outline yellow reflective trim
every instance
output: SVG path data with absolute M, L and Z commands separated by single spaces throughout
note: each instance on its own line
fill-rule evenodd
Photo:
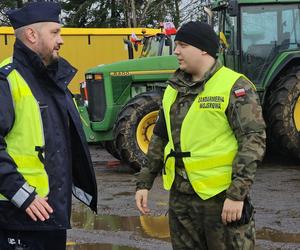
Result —
M 224 174 L 217 176 L 216 176 L 202 180 L 195 180 L 191 183 L 198 186 L 199 190 L 206 190 L 204 191 L 211 189 L 212 187 L 216 188 L 219 186 L 226 186 L 230 184 L 231 182 L 231 177 L 230 173 L 224 173 Z M 219 184 L 222 183 L 221 185 Z
M 225 190 L 228 188 L 231 182 L 231 174 L 229 173 L 224 173 L 224 174 L 217 176 L 216 176 L 202 180 L 195 180 L 191 182 L 192 185 L 197 194 L 204 200 L 208 199 Z
M 185 167 L 187 171 L 203 170 L 207 169 L 211 169 L 215 167 L 222 166 L 224 166 L 232 164 L 232 162 L 236 154 L 236 151 L 231 151 L 233 152 L 228 153 L 228 155 L 224 155 L 222 156 L 205 159 L 203 159 L 199 158 L 199 160 L 194 156 L 193 160 L 190 160 L 190 158 L 186 158 L 184 159 L 185 163 Z M 193 156 L 194 155 L 190 156 L 193 157 Z

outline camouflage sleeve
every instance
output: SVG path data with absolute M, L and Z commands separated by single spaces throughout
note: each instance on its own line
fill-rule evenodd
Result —
M 146 189 L 151 190 L 155 177 L 162 171 L 163 165 L 164 149 L 167 143 L 166 130 L 164 116 L 161 108 L 159 113 L 159 117 L 157 121 L 154 129 L 154 133 L 151 139 L 148 150 L 147 156 L 147 160 L 145 164 L 137 175 L 137 180 L 136 184 L 137 190 L 142 189 Z
M 227 191 L 227 197 L 233 200 L 243 200 L 249 192 L 249 190 L 254 180 L 255 175 L 258 163 L 262 161 L 265 152 L 266 142 L 265 123 L 262 116 L 262 107 L 261 109 L 259 98 L 251 83 L 244 78 L 239 78 L 233 87 L 227 111 L 228 120 L 238 142 L 238 151 L 233 163 L 232 178 L 232 182 Z
M 137 179 L 136 186 L 137 190 L 142 189 L 146 189 L 150 190 L 152 187 L 155 178 L 161 171 L 163 167 L 163 162 L 164 148 L 166 144 L 166 141 L 162 138 L 158 136 L 154 133 L 153 135 L 150 142 L 148 151 L 147 156 L 147 160 L 145 165 L 137 175 Z

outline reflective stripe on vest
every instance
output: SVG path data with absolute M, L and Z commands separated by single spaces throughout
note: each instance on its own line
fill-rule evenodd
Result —
M 183 157 L 184 166 L 192 186 L 196 193 L 204 200 L 214 196 L 228 188 L 231 182 L 232 164 L 234 158 L 237 152 L 237 141 L 229 124 L 225 112 L 228 106 L 231 90 L 234 84 L 242 75 L 235 72 L 223 66 L 213 75 L 205 85 L 204 91 L 199 94 L 194 101 L 182 123 L 180 135 L 181 152 L 190 152 L 190 157 Z M 164 189 L 170 190 L 175 177 L 175 157 L 170 157 L 166 160 L 167 156 L 174 148 L 171 131 L 170 116 L 171 105 L 175 102 L 178 92 L 170 86 L 168 86 L 163 97 L 163 105 L 167 128 L 169 141 L 164 151 L 165 165 L 165 172 L 163 175 Z
M 44 168 L 44 165 L 39 158 L 39 152 L 36 151 L 36 147 L 43 148 L 45 143 L 44 138 L 43 126 L 42 121 L 39 104 L 33 95 L 28 85 L 21 75 L 14 69 L 7 77 L 7 78 L 12 96 L 14 106 L 15 118 L 13 126 L 10 132 L 4 137 L 7 145 L 6 151 L 17 165 L 17 171 L 22 175 L 29 185 L 35 188 L 37 193 L 40 197 L 44 197 L 48 195 L 49 191 L 49 187 L 48 176 Z M 0 67 L 2 67 L 12 62 L 11 57 L 1 62 Z M 0 200 L 7 200 L 4 196 L 0 194 Z

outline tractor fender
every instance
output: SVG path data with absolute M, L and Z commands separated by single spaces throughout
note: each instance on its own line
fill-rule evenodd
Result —
M 289 52 L 285 52 L 283 53 L 278 57 L 277 57 L 276 61 L 270 69 L 268 74 L 263 82 L 265 83 L 263 87 L 264 87 L 265 90 L 263 96 L 261 100 L 262 105 L 264 104 L 266 100 L 266 95 L 267 97 L 270 88 L 275 79 L 279 76 L 289 68 L 293 66 L 300 65 L 300 52 L 298 51 L 293 51 Z

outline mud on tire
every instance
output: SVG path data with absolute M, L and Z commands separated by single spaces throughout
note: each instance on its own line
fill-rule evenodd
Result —
M 160 107 L 162 96 L 162 92 L 146 92 L 136 96 L 125 105 L 121 111 L 119 115 L 114 129 L 115 139 L 115 144 L 118 152 L 122 160 L 130 165 L 134 170 L 139 171 L 142 165 L 146 159 L 146 154 L 139 143 L 142 138 L 137 138 L 137 132 L 139 125 L 144 118 L 150 116 L 151 119 L 146 122 L 145 125 L 149 130 L 143 134 L 143 139 L 145 140 L 145 144 L 149 143 L 150 137 L 150 133 L 152 136 L 152 131 L 157 115 L 155 115 L 158 111 Z
M 273 150 L 287 156 L 291 156 L 300 159 L 300 133 L 299 135 L 300 125 L 300 117 L 295 114 L 300 111 L 300 66 L 291 70 L 278 79 L 278 80 L 268 94 L 264 107 L 264 115 L 267 125 L 267 132 L 268 144 L 271 148 Z

